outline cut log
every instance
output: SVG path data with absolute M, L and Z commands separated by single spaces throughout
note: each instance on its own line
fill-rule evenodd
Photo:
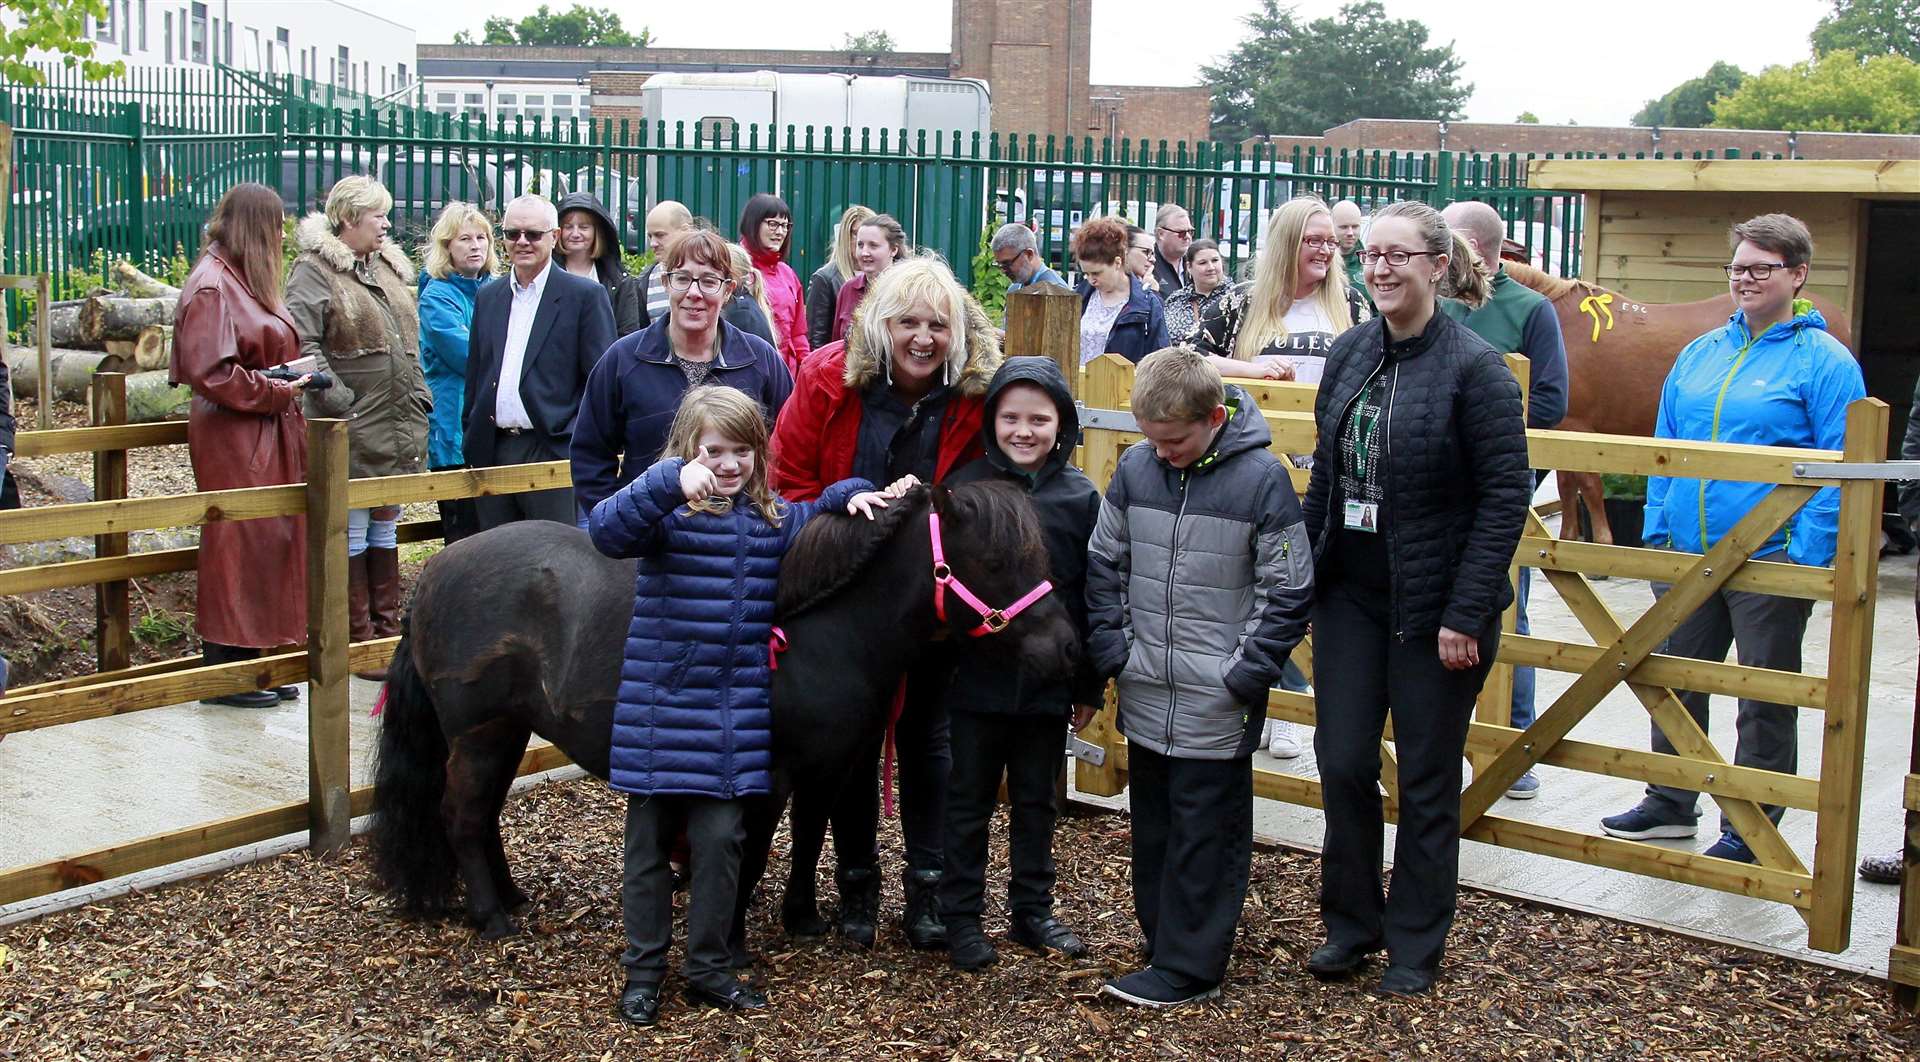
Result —
M 176 298 L 166 297 L 132 299 L 108 295 L 90 297 L 80 310 L 80 336 L 89 343 L 100 343 L 110 339 L 136 340 L 148 326 L 172 324 L 177 302 Z
M 110 271 L 113 278 L 120 290 L 128 296 L 136 298 L 170 297 L 177 299 L 181 292 L 179 288 L 165 283 L 145 273 L 127 260 L 121 259 L 115 262 Z
M 173 328 L 172 324 L 159 324 L 146 327 L 134 342 L 133 355 L 135 364 L 143 371 L 157 371 L 169 368 L 170 363 Z
M 55 348 L 51 353 L 50 364 L 54 396 L 58 400 L 84 402 L 87 398 L 90 377 L 111 357 L 102 352 Z M 6 358 L 13 391 L 16 397 L 38 399 L 38 354 L 36 349 L 15 347 L 8 350 Z
M 57 348 L 76 349 L 87 345 L 82 338 L 80 324 L 80 313 L 85 300 L 80 300 L 67 305 L 57 305 L 50 310 L 48 315 L 51 345 Z M 29 339 L 35 333 L 29 332 Z
M 192 395 L 190 387 L 169 385 L 167 371 L 149 371 L 130 374 L 126 382 L 128 423 L 148 423 L 183 417 L 188 413 Z

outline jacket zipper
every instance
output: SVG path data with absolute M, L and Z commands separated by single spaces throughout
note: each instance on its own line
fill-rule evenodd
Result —
M 1718 437 L 1724 401 L 1734 379 L 1745 358 L 1760 338 L 1749 333 L 1747 343 L 1738 351 L 1723 381 L 1715 402 L 1709 440 L 1713 442 L 1720 441 Z M 1711 481 L 1701 480 L 1697 489 L 1700 532 L 1700 548 L 1703 553 L 1712 547 L 1709 537 L 1706 497 Z
M 1391 420 L 1394 396 L 1396 392 L 1399 363 L 1395 362 L 1392 367 L 1386 402 L 1383 445 L 1385 457 L 1380 466 L 1383 503 L 1389 501 L 1391 458 Z M 1401 621 L 1396 562 L 1397 550 L 1394 532 L 1392 526 L 1382 526 L 1387 537 L 1390 595 L 1390 602 L 1398 629 L 1395 633 L 1395 640 L 1405 643 L 1405 633 Z M 1384 525 L 1383 521 L 1376 517 L 1377 526 Z
M 1190 474 L 1189 470 L 1180 470 L 1180 503 L 1170 544 L 1170 559 L 1166 584 L 1168 606 L 1164 642 L 1165 646 L 1168 701 L 1168 708 L 1165 741 L 1168 755 L 1172 755 L 1174 746 L 1173 734 L 1177 698 L 1173 675 L 1174 665 L 1172 604 L 1179 556 L 1180 523 L 1187 505 Z

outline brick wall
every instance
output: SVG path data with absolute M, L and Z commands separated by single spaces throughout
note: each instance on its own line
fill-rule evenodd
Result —
M 594 121 L 633 122 L 636 129 L 644 119 L 641 90 L 652 73 L 624 71 L 594 71 L 589 76 Z
M 1192 142 L 1207 139 L 1210 126 L 1211 93 L 1204 87 L 1183 87 L 1091 85 L 1089 115 L 1081 130 L 1083 135 L 1154 142 L 1161 140 Z
M 1075 134 L 1090 112 L 1089 92 L 1091 0 L 956 0 L 953 6 L 952 50 L 949 67 L 951 76 L 987 79 L 993 93 L 993 129 L 1000 132 Z
M 1809 159 L 1920 159 L 1920 136 L 1846 134 L 1726 129 L 1660 129 L 1657 143 L 1651 128 L 1449 122 L 1442 137 L 1440 123 L 1428 121 L 1361 119 L 1328 129 L 1323 137 L 1272 137 L 1287 151 L 1295 144 L 1353 150 L 1432 151 L 1446 148 L 1457 152 L 1563 154 L 1574 152 L 1690 154 L 1711 151 L 1721 156 L 1731 147 L 1744 155 L 1790 153 Z

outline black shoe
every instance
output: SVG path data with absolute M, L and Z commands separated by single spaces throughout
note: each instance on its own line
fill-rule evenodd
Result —
M 910 947 L 921 950 L 934 950 L 947 948 L 946 929 L 940 915 L 936 893 L 942 874 L 937 870 L 908 870 L 903 876 L 905 899 L 902 921 L 903 930 Z
M 616 1006 L 619 1017 L 628 1023 L 641 1026 L 651 1026 L 657 1023 L 660 1000 L 659 984 L 628 981 Z
M 1162 1008 L 1215 999 L 1221 995 L 1219 985 L 1194 982 L 1151 966 L 1134 973 L 1106 982 L 1101 989 L 1101 993 L 1133 1005 L 1154 1008 Z
M 282 700 L 273 690 L 253 690 L 216 697 L 203 699 L 200 703 L 213 705 L 253 709 L 278 707 Z
M 946 925 L 946 934 L 952 964 L 957 968 L 969 971 L 983 970 L 997 963 L 997 950 L 989 939 L 983 933 L 977 921 Z
M 1088 946 L 1071 930 L 1051 916 L 1028 916 L 1014 915 L 1009 931 L 1009 938 L 1037 952 L 1056 952 L 1068 958 L 1076 958 L 1086 955 Z
M 857 868 L 837 872 L 840 901 L 837 930 L 840 935 L 858 947 L 870 949 L 876 944 L 880 881 L 877 868 Z
M 295 685 L 274 686 L 271 691 L 280 701 L 289 701 L 296 700 L 299 695 L 299 686 Z
M 1383 943 L 1377 940 L 1356 946 L 1329 941 L 1314 951 L 1307 961 L 1307 968 L 1314 977 L 1323 980 L 1335 980 L 1351 976 L 1365 961 L 1368 956 L 1382 949 Z
M 719 1009 L 739 1011 L 762 1009 L 769 1005 L 765 996 L 743 983 L 729 980 L 724 986 L 711 987 L 689 983 L 684 990 L 684 997 L 689 1003 Z
M 1377 994 L 1393 997 L 1413 997 L 1428 993 L 1434 985 L 1434 975 L 1432 971 L 1390 964 L 1385 970 L 1374 990 Z

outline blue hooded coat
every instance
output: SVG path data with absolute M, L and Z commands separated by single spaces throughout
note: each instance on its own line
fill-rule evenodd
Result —
M 1742 311 L 1735 311 L 1728 324 L 1695 339 L 1680 353 L 1663 386 L 1655 432 L 1657 438 L 1838 450 L 1844 447 L 1847 405 L 1866 395 L 1862 372 L 1853 355 L 1826 331 L 1824 317 L 1806 300 L 1795 300 L 1793 317 L 1752 338 Z M 1699 553 L 1712 547 L 1773 488 L 1768 484 L 1654 476 L 1649 477 L 1643 538 L 1646 544 Z M 1799 564 L 1829 566 L 1836 552 L 1839 498 L 1836 488 L 1818 490 L 1802 509 L 1753 554 L 1759 558 L 1786 550 L 1786 559 Z
M 423 271 L 418 278 L 419 296 L 418 300 L 420 355 L 425 377 L 434 402 L 429 422 L 428 468 L 450 468 L 464 465 L 462 412 L 470 327 L 476 294 L 488 277 L 467 277 L 455 272 L 440 280 Z
M 781 558 L 816 512 L 841 511 L 856 493 L 874 488 L 864 480 L 844 480 L 829 487 L 816 502 L 786 503 L 779 527 L 771 526 L 751 505 L 737 505 L 724 514 L 690 511 L 680 487 L 681 458 L 660 461 L 593 508 L 588 527 L 596 547 L 609 556 L 638 558 L 635 606 L 625 645 L 612 731 L 610 785 L 623 792 L 730 799 L 772 791 L 769 644 Z

